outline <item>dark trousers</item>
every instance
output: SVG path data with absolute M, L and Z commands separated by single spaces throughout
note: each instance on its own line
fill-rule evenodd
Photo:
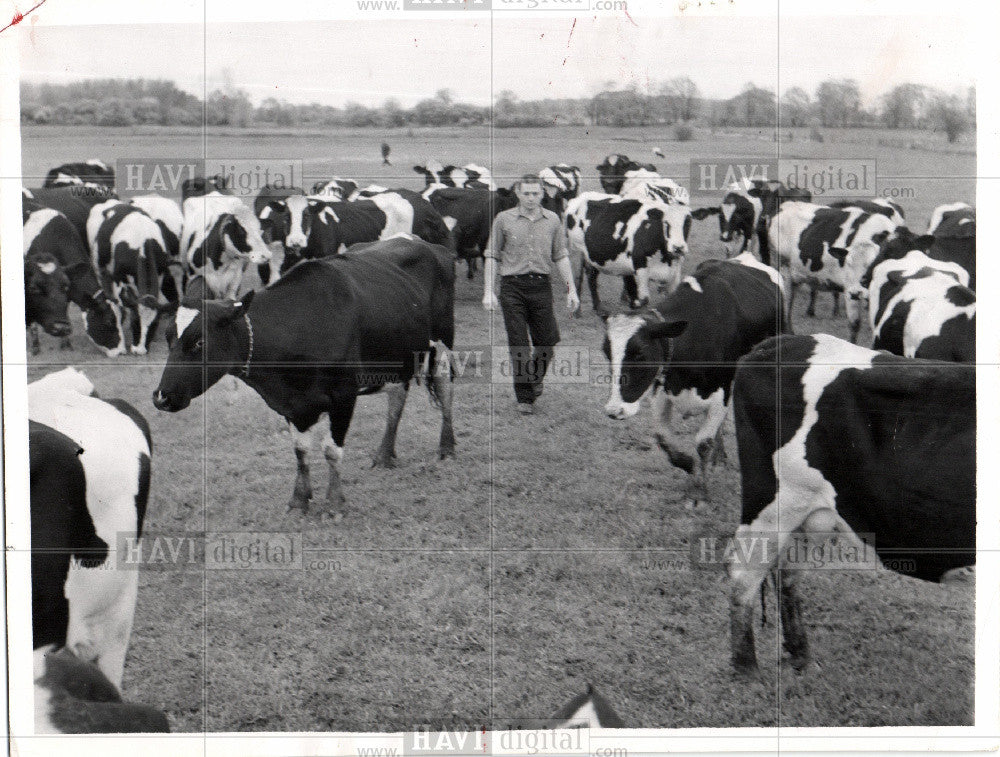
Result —
M 541 384 L 560 337 L 553 309 L 553 300 L 549 276 L 540 274 L 526 274 L 502 277 L 499 298 L 507 333 L 511 362 L 511 371 L 516 398 L 519 403 L 533 403 L 535 399 L 535 387 Z

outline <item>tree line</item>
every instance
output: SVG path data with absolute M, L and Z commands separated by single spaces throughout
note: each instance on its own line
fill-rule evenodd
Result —
M 446 88 L 406 109 L 393 97 L 374 108 L 350 101 L 341 107 L 317 104 L 294 104 L 272 97 L 254 106 L 247 92 L 229 83 L 209 93 L 204 100 L 165 80 L 125 79 L 86 80 L 70 84 L 21 84 L 21 116 L 23 123 L 131 126 L 139 124 L 244 127 L 253 125 L 337 127 L 467 126 L 491 123 L 496 127 L 549 126 L 564 124 L 626 126 L 698 123 L 713 127 L 740 126 L 773 127 L 780 117 L 780 126 L 873 127 L 932 129 L 945 131 L 951 141 L 975 125 L 975 87 L 970 87 L 963 97 L 913 83 L 898 84 L 872 104 L 863 106 L 858 83 L 853 79 L 825 80 L 811 93 L 797 86 L 786 90 L 780 98 L 773 91 L 748 82 L 732 99 L 703 98 L 696 84 L 688 77 L 677 77 L 642 92 L 607 82 L 592 97 L 525 100 L 509 89 L 497 93 L 492 107 L 458 102 Z

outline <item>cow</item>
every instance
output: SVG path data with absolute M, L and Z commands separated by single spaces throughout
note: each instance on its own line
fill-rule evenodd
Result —
M 830 207 L 843 209 L 848 208 L 857 208 L 872 214 L 878 213 L 886 216 L 897 226 L 905 225 L 905 215 L 901 206 L 894 201 L 882 198 L 875 198 L 870 200 L 860 199 L 845 200 L 829 203 Z
M 515 207 L 518 201 L 514 189 L 501 187 L 493 191 L 482 189 L 470 189 L 433 184 L 425 189 L 422 195 L 432 206 L 450 232 L 450 244 L 454 249 L 459 260 L 466 260 L 468 280 L 473 278 L 477 262 L 483 255 L 490 236 L 493 220 L 499 212 Z M 541 203 L 543 208 L 559 213 L 561 208 L 560 200 L 546 192 Z
M 217 192 L 211 192 L 202 196 L 192 196 L 183 202 L 184 226 L 181 243 L 181 257 L 188 275 L 202 274 L 211 288 L 223 297 L 231 298 L 237 295 L 249 266 L 267 263 L 271 257 L 271 252 L 263 240 L 259 218 L 239 198 Z
M 496 187 L 487 168 L 476 164 L 470 163 L 460 167 L 449 165 L 444 166 L 436 160 L 429 160 L 423 165 L 414 165 L 413 171 L 425 177 L 425 187 L 434 184 L 442 184 L 446 186 L 495 190 Z
M 260 214 L 269 213 L 281 218 L 281 224 L 289 230 L 283 239 L 285 256 L 281 268 L 282 275 L 300 260 L 319 258 L 338 254 L 351 245 L 387 239 L 398 233 L 415 233 L 415 224 L 421 232 L 440 242 L 447 241 L 448 229 L 432 205 L 415 193 L 406 198 L 399 192 L 389 192 L 375 195 L 369 200 L 350 202 L 332 202 L 318 197 L 294 196 L 271 202 Z
M 791 327 L 795 289 L 806 283 L 812 290 L 821 289 L 847 293 L 848 297 L 845 308 L 850 326 L 851 341 L 856 342 L 861 324 L 861 304 L 867 293 L 860 281 L 877 255 L 882 244 L 897 227 L 886 215 L 866 213 L 858 208 L 837 209 L 804 202 L 790 201 L 783 203 L 769 226 L 768 235 L 773 261 L 778 263 L 786 282 L 786 313 Z
M 232 195 L 232 191 L 227 185 L 227 181 L 224 176 L 217 174 L 210 177 L 196 177 L 184 180 L 181 185 L 181 200 L 182 208 L 189 198 L 196 197 L 201 197 L 213 194 L 219 194 Z
M 33 658 L 35 734 L 169 733 L 169 723 L 164 713 L 150 706 L 123 701 L 117 687 L 94 665 L 80 659 L 67 649 L 49 648 L 35 649 Z
M 116 200 L 109 200 L 92 208 L 88 222 L 88 240 L 94 264 L 107 290 L 113 292 L 115 297 L 121 304 L 123 316 L 123 332 L 129 344 L 129 351 L 138 355 L 145 355 L 154 336 L 157 318 L 160 311 L 162 279 L 167 272 L 170 261 L 160 227 L 139 207 Z
M 651 203 L 600 193 L 586 192 L 567 203 L 564 222 L 571 254 L 580 256 L 581 264 L 577 285 L 579 290 L 586 270 L 595 312 L 603 313 L 597 290 L 597 273 L 606 273 L 624 277 L 627 292 L 633 307 L 640 307 L 650 300 L 649 280 L 662 281 L 671 292 L 680 280 L 681 267 L 687 251 L 687 240 L 691 224 L 691 211 L 687 205 Z
M 38 332 L 39 326 L 51 335 L 65 339 L 72 333 L 67 314 L 69 279 L 53 255 L 44 252 L 24 256 L 25 308 L 25 323 L 30 329 L 32 355 L 38 355 L 41 350 Z
M 599 174 L 599 180 L 603 191 L 608 194 L 619 194 L 626 179 L 626 172 L 642 170 L 655 173 L 657 169 L 653 164 L 642 164 L 632 160 L 622 154 L 612 154 L 605 157 L 601 164 L 595 167 Z
M 266 264 L 258 265 L 258 272 L 261 282 L 265 285 L 278 276 L 284 260 L 285 251 L 283 241 L 289 232 L 289 217 L 287 213 L 275 212 L 277 206 L 272 206 L 272 202 L 279 202 L 293 195 L 305 195 L 304 191 L 297 187 L 274 187 L 266 185 L 254 199 L 253 208 L 261 227 L 261 236 L 271 253 L 271 257 Z
M 442 459 L 453 455 L 451 357 L 454 335 L 454 275 L 451 251 L 417 240 L 401 237 L 352 248 L 347 254 L 303 262 L 258 294 L 250 292 L 240 301 L 186 301 L 176 313 L 178 336 L 153 396 L 153 404 L 162 411 L 178 412 L 227 374 L 236 375 L 261 395 L 267 404 L 289 422 L 299 470 L 289 507 L 307 512 L 312 495 L 307 453 L 313 436 L 320 441 L 331 475 L 322 511 L 342 517 L 345 499 L 337 470 L 357 396 L 387 389 L 389 410 L 385 432 L 373 465 L 391 467 L 395 461 L 395 435 L 412 377 L 428 371 L 427 389 L 443 413 L 438 453 Z
M 177 201 L 155 194 L 133 197 L 129 202 L 144 211 L 159 226 L 165 245 L 168 261 L 168 271 L 171 275 L 163 277 L 162 295 L 169 301 L 178 300 L 183 289 L 183 265 L 180 259 L 180 241 L 183 230 L 183 214 Z
M 592 684 L 587 683 L 586 690 L 569 701 L 554 714 L 543 726 L 547 729 L 562 729 L 585 728 L 593 729 L 614 728 L 626 728 L 625 723 L 604 697 L 600 695 Z
M 968 286 L 972 289 L 976 290 L 976 216 L 975 209 L 964 203 L 953 203 L 936 207 L 933 212 L 926 236 L 931 236 L 930 244 L 920 246 L 929 256 L 937 260 L 956 262 L 968 272 L 970 278 Z
M 749 247 L 754 248 L 753 242 L 758 239 L 757 230 L 763 216 L 763 204 L 759 195 L 751 195 L 750 191 L 730 190 L 724 196 L 720 206 L 698 208 L 692 211 L 692 217 L 696 220 L 702 220 L 711 215 L 718 215 L 719 219 L 720 234 L 719 238 L 724 244 L 727 257 L 742 254 Z M 757 247 L 759 255 L 760 247 L 758 243 Z
M 334 177 L 329 180 L 317 182 L 313 185 L 310 194 L 314 196 L 319 196 L 329 200 L 348 201 L 359 190 L 359 185 L 355 181 L 338 177 Z
M 114 169 L 97 159 L 91 159 L 85 162 L 77 162 L 64 164 L 50 170 L 47 174 L 43 184 L 44 187 L 77 186 L 96 188 L 101 189 L 114 187 L 115 181 Z
M 626 172 L 626 178 L 621 188 L 620 196 L 630 199 L 637 199 L 649 202 L 689 204 L 689 195 L 687 189 L 680 185 L 670 178 L 662 177 L 658 173 L 642 170 Z
M 864 348 L 825 334 L 784 336 L 766 341 L 739 362 L 734 382 L 733 401 L 742 484 L 742 513 L 734 541 L 729 560 L 732 661 L 738 672 L 757 670 L 753 625 L 757 594 L 771 570 L 780 570 L 780 614 L 785 647 L 794 668 L 801 669 L 808 663 L 809 652 L 796 585 L 796 570 L 784 570 L 790 550 L 805 537 L 815 546 L 836 535 L 840 554 L 856 564 L 875 554 L 891 559 L 885 567 L 925 581 L 944 581 L 967 575 L 976 558 L 976 392 L 974 367 L 910 359 Z M 862 541 L 862 534 L 872 534 L 873 544 Z
M 884 349 L 902 356 L 960 362 L 975 362 L 975 327 L 976 295 L 967 285 L 968 273 L 957 264 L 935 261 L 919 250 L 912 250 L 901 258 L 876 259 L 861 282 L 868 287 L 869 316 L 874 338 L 872 349 Z
M 556 212 L 561 214 L 566 202 L 578 196 L 582 177 L 579 167 L 569 165 L 565 163 L 560 163 L 543 168 L 537 174 L 542 181 L 543 189 L 547 197 L 556 202 L 559 208 Z
M 35 199 L 23 198 L 22 205 L 24 252 L 27 258 L 48 253 L 53 256 L 69 280 L 68 299 L 80 308 L 86 336 L 109 357 L 115 357 L 127 350 L 121 322 L 121 312 L 117 303 L 109 300 L 98 279 L 85 240 L 66 216 L 54 209 L 45 207 Z M 70 347 L 66 339 L 61 346 Z
M 603 349 L 611 367 L 611 393 L 604 410 L 609 417 L 622 421 L 638 413 L 641 398 L 651 391 L 656 419 L 656 440 L 673 465 L 688 472 L 688 493 L 695 508 L 708 499 L 707 467 L 725 459 L 721 428 L 731 402 L 731 387 L 737 359 L 748 352 L 757 342 L 783 332 L 783 283 L 777 271 L 757 261 L 751 254 L 745 253 L 729 260 L 707 260 L 681 282 L 677 289 L 654 308 L 618 314 L 607 319 Z M 683 448 L 670 425 L 674 408 L 681 415 L 704 414 L 704 420 L 694 440 L 698 461 Z
M 76 230 L 82 242 L 87 243 L 87 223 L 91 211 L 94 206 L 112 199 L 119 199 L 115 192 L 102 187 L 59 186 L 55 187 L 26 189 L 22 200 L 31 200 L 43 207 L 56 210 L 63 214 Z
M 77 558 L 61 569 L 44 550 L 33 554 L 33 597 L 46 597 L 47 607 L 35 624 L 35 647 L 51 644 L 65 646 L 84 661 L 93 662 L 114 685 L 120 688 L 126 651 L 133 621 L 137 587 L 137 571 L 108 565 L 109 550 L 140 538 L 149 495 L 152 447 L 148 424 L 135 408 L 121 400 L 104 401 L 93 396 L 94 386 L 85 375 L 69 367 L 28 384 L 28 419 L 47 426 L 71 439 L 78 449 L 83 478 L 75 471 L 72 481 L 59 479 L 32 489 L 32 539 L 57 539 L 57 545 L 66 543 L 63 529 L 68 530 Z M 50 515 L 35 517 L 36 506 L 42 506 Z

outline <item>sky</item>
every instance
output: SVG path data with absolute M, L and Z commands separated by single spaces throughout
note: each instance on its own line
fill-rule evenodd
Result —
M 477 19 L 296 21 L 80 26 L 36 25 L 20 39 L 22 80 L 64 83 L 94 77 L 165 78 L 200 96 L 228 80 L 248 92 L 255 103 L 272 96 L 292 102 L 343 105 L 348 100 L 374 106 L 393 96 L 406 107 L 442 88 L 450 89 L 457 100 L 486 105 L 499 90 L 511 89 L 523 99 L 591 96 L 607 82 L 653 92 L 658 83 L 682 74 L 692 78 L 706 97 L 725 98 L 737 94 L 747 82 L 780 92 L 797 85 L 813 94 L 819 82 L 831 78 L 856 78 L 867 104 L 898 83 L 909 81 L 958 92 L 975 83 L 976 59 L 970 22 L 959 17 L 924 16 L 791 16 L 715 17 L 542 16 L 513 18 L 498 14 Z

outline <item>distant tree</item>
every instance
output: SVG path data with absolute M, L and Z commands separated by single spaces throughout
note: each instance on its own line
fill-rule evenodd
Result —
M 601 92 L 592 99 L 588 107 L 588 113 L 593 123 L 600 125 L 623 126 L 643 125 L 650 122 L 650 104 L 648 98 L 631 89 Z
M 388 98 L 383 104 L 380 110 L 380 125 L 389 128 L 399 127 L 405 125 L 407 120 L 405 111 L 401 106 L 398 100 L 394 98 Z
M 725 104 L 723 120 L 726 124 L 748 126 L 774 126 L 777 116 L 777 110 L 775 94 L 769 90 L 758 87 L 751 82 L 747 82 L 739 95 L 728 100 Z
M 908 83 L 904 83 L 896 86 L 883 96 L 881 118 L 883 124 L 889 128 L 911 128 L 916 125 L 920 110 L 927 96 L 926 88 L 920 85 Z
M 689 77 L 683 76 L 674 78 L 660 85 L 659 94 L 665 98 L 668 120 L 672 122 L 678 120 L 687 121 L 697 117 L 700 107 L 700 93 L 696 84 Z
M 856 125 L 860 108 L 860 92 L 858 83 L 854 79 L 826 80 L 817 87 L 816 97 L 821 124 L 828 127 L 835 126 L 843 127 Z
M 808 124 L 813 112 L 813 103 L 808 93 L 800 87 L 790 87 L 785 93 L 781 100 L 780 107 L 781 126 L 799 127 Z
M 967 106 L 958 96 L 942 94 L 935 97 L 929 110 L 931 118 L 936 127 L 944 130 L 949 143 L 954 143 L 963 134 L 970 129 L 971 123 L 968 117 Z
M 447 88 L 443 88 L 436 91 L 434 97 L 442 103 L 447 106 L 451 105 L 454 100 L 453 92 Z

